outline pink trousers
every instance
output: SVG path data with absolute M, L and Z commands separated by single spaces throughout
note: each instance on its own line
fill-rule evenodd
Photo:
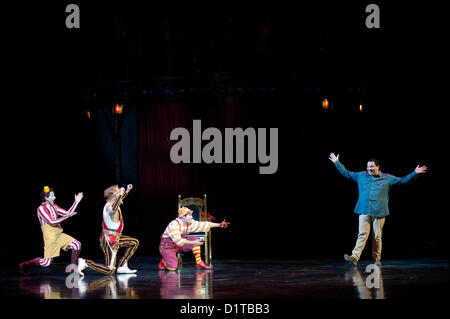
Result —
M 167 268 L 174 270 L 178 267 L 178 262 L 177 253 L 183 252 L 187 252 L 192 251 L 195 245 L 190 244 L 186 244 L 181 247 L 177 246 L 170 238 L 161 238 L 159 249 L 161 255 L 164 261 Z M 199 238 L 195 236 L 190 236 L 188 240 L 198 240 Z

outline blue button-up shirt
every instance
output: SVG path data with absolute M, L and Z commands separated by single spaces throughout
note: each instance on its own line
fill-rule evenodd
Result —
M 404 184 L 412 180 L 417 175 L 415 171 L 402 178 L 397 177 L 387 174 L 381 173 L 377 176 L 370 175 L 367 171 L 355 172 L 348 171 L 343 164 L 338 161 L 334 163 L 340 173 L 345 177 L 354 181 L 358 184 L 359 197 L 354 210 L 355 214 L 366 215 L 370 215 L 376 217 L 384 217 L 390 214 L 388 205 L 389 197 L 389 193 L 391 186 L 399 184 Z

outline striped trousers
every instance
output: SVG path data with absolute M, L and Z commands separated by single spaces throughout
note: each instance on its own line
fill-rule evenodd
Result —
M 95 262 L 91 260 L 85 260 L 88 267 L 96 271 L 105 275 L 113 275 L 116 270 L 116 263 L 115 259 L 113 262 L 114 268 L 109 268 L 111 261 L 112 252 L 108 244 L 104 235 L 102 234 L 100 238 L 100 245 L 103 252 L 105 256 L 105 265 L 100 264 Z M 126 264 L 131 257 L 132 257 L 139 245 L 139 241 L 136 239 L 125 235 L 121 235 L 119 241 L 119 248 L 123 247 L 127 248 L 124 254 L 119 263 L 118 267 L 121 267 Z

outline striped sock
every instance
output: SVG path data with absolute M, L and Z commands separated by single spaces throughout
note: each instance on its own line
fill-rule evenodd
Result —
M 201 263 L 202 262 L 201 255 L 201 250 L 200 246 L 194 245 L 194 248 L 192 250 L 193 253 L 197 264 Z
M 39 263 L 41 267 L 46 267 L 50 266 L 50 265 L 52 262 L 52 258 L 39 258 Z

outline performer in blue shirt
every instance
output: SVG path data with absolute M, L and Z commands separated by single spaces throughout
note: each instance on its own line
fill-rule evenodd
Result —
M 370 159 L 367 164 L 367 171 L 355 172 L 348 171 L 343 164 L 339 162 L 339 154 L 330 153 L 329 159 L 332 161 L 340 173 L 345 177 L 354 181 L 358 184 L 359 197 L 354 212 L 359 215 L 359 232 L 356 244 L 350 256 L 346 254 L 344 256 L 345 260 L 355 266 L 359 260 L 370 233 L 370 225 L 373 224 L 373 234 L 372 255 L 375 263 L 381 267 L 382 231 L 385 220 L 385 216 L 389 215 L 389 209 L 388 205 L 390 188 L 394 185 L 405 184 L 412 180 L 419 174 L 426 173 L 427 167 L 418 165 L 412 173 L 402 178 L 397 177 L 387 174 L 381 172 L 378 160 L 374 159 Z

